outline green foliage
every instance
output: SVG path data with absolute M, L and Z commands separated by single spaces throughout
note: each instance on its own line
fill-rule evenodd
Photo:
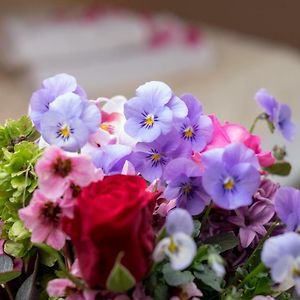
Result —
M 23 225 L 18 216 L 18 210 L 23 207 L 27 206 L 37 185 L 37 177 L 34 170 L 35 163 L 40 156 L 41 152 L 37 144 L 33 142 L 38 137 L 37 133 L 28 117 L 24 116 L 17 120 L 8 120 L 5 125 L 0 127 L 0 218 L 4 223 L 1 237 L 6 239 L 5 250 L 9 254 L 15 257 L 24 257 L 31 247 L 29 240 L 30 234 Z
M 208 267 L 207 265 L 202 264 L 197 266 L 197 270 L 193 273 L 196 278 L 202 281 L 202 283 L 219 292 L 220 292 L 223 290 L 222 286 L 223 282 L 223 279 L 217 276 L 215 272 Z
M 265 168 L 266 171 L 271 174 L 281 176 L 288 176 L 290 173 L 292 168 L 290 163 L 282 160 L 283 161 L 277 161 L 276 163 L 269 167 Z
M 170 263 L 169 265 L 168 263 L 164 265 L 162 270 L 166 283 L 170 286 L 179 286 L 193 281 L 194 277 L 190 271 L 186 271 L 180 272 L 182 271 L 176 271 L 171 268 Z
M 235 236 L 233 232 L 227 232 L 225 233 L 221 233 L 213 236 L 205 240 L 205 242 L 206 244 L 217 245 L 220 247 L 220 252 L 224 252 L 233 248 L 239 245 L 239 239 Z
M 39 136 L 39 133 L 35 130 L 29 117 L 27 116 L 23 116 L 17 120 L 12 120 L 10 119 L 6 121 L 5 125 L 0 127 L 0 148 L 6 148 L 10 151 L 17 144 L 23 141 L 27 141 L 32 142 L 36 140 Z

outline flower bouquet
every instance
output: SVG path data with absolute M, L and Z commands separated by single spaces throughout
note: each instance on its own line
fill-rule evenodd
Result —
M 285 160 L 285 149 L 277 146 L 271 151 L 262 151 L 260 137 L 252 133 L 257 121 L 265 121 L 272 132 L 277 129 L 289 142 L 294 138 L 295 126 L 291 120 L 291 112 L 288 106 L 280 103 L 265 90 L 259 90 L 254 97 L 263 110 L 249 131 L 243 126 L 229 122 L 221 124 L 215 115 L 205 115 L 200 101 L 190 94 L 176 96 L 167 84 L 156 81 L 148 82 L 137 88 L 135 96 L 128 100 L 121 96 L 88 100 L 87 95 L 71 75 L 59 74 L 45 80 L 40 89 L 33 93 L 29 108 L 29 115 L 16 120 L 8 120 L 0 129 L 0 219 L 1 223 L 0 258 L 0 299 L 34 300 L 39 299 L 95 300 L 100 299 L 122 300 L 255 299 L 291 299 L 300 292 L 300 237 L 298 233 L 300 222 L 300 192 L 292 187 L 281 187 L 271 179 L 271 174 L 287 176 L 292 166 Z

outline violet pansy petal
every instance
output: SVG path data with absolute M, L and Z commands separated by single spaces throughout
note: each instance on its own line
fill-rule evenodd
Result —
M 162 82 L 158 81 L 151 81 L 144 84 L 137 88 L 136 93 L 137 96 L 141 98 L 145 98 L 151 102 L 156 106 L 163 106 L 168 103 L 172 96 L 172 91 L 170 87 L 166 84 Z

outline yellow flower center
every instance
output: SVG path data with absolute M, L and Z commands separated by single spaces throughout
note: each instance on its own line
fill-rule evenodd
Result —
M 170 244 L 169 242 L 168 248 L 171 253 L 176 253 L 178 250 L 178 248 L 172 237 L 170 239 Z
M 193 129 L 190 127 L 188 127 L 188 128 L 184 130 L 184 136 L 187 138 L 192 138 L 193 136 Z
M 68 125 L 65 125 L 60 128 L 60 133 L 63 138 L 68 138 L 70 136 L 71 132 Z
M 300 271 L 297 267 L 293 267 L 292 272 L 292 276 L 295 277 L 299 277 L 300 275 Z
M 226 190 L 232 190 L 234 188 L 235 184 L 233 179 L 231 178 L 227 178 L 224 182 L 224 183 L 223 185 Z
M 151 159 L 152 161 L 156 162 L 160 160 L 161 159 L 161 155 L 157 153 L 153 153 L 155 154 L 152 154 Z
M 100 130 L 101 129 L 109 133 L 109 134 L 113 134 L 114 132 L 114 127 L 110 124 L 106 123 L 102 123 L 100 126 Z
M 189 194 L 190 193 L 192 189 L 190 185 L 188 184 L 187 184 L 183 187 L 183 191 L 185 194 Z
M 145 118 L 144 122 L 147 128 L 148 127 L 152 127 L 154 123 L 154 116 L 151 114 L 150 114 Z

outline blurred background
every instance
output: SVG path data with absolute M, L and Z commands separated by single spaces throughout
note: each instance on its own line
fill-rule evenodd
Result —
M 101 96 L 109 97 L 120 93 L 128 97 L 134 96 L 136 87 L 148 80 L 161 80 L 167 82 L 177 94 L 189 91 L 200 99 L 207 113 L 215 113 L 222 121 L 229 120 L 250 127 L 253 120 L 260 111 L 253 99 L 256 91 L 264 86 L 280 101 L 289 104 L 293 110 L 293 119 L 300 128 L 300 20 L 299 16 L 300 2 L 295 0 L 255 0 L 249 1 L 229 0 L 225 1 L 179 0 L 98 1 L 36 0 L 0 0 L 0 122 L 9 117 L 15 118 L 27 112 L 28 103 L 32 92 L 40 86 L 42 80 L 57 73 L 64 72 L 74 75 L 91 99 Z M 293 162 L 294 169 L 290 178 L 281 181 L 295 184 L 300 181 L 300 141 L 297 134 L 295 142 L 287 146 L 289 160 Z M 263 136 L 265 149 L 276 144 L 282 146 L 285 142 L 277 135 L 270 136 L 262 123 L 257 128 L 257 133 Z

